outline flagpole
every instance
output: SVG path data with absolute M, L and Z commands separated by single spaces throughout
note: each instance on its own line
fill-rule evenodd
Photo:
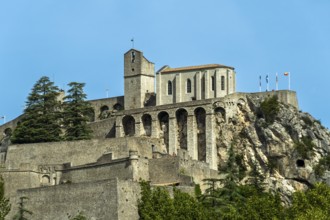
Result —
M 261 74 L 259 77 L 259 92 L 261 92 Z
M 291 82 L 290 83 L 291 79 L 290 81 L 291 75 L 291 73 L 289 72 L 288 85 L 289 90 L 290 90 L 290 86 Z
M 276 71 L 276 92 L 278 89 L 278 73 Z

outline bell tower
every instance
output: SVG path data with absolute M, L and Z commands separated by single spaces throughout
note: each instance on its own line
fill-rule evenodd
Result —
M 125 96 L 124 102 L 125 110 L 133 109 L 138 108 L 143 108 L 147 98 L 148 94 L 154 93 L 155 79 L 154 63 L 150 62 L 144 57 L 142 52 L 134 49 L 132 49 L 124 54 L 124 98 Z

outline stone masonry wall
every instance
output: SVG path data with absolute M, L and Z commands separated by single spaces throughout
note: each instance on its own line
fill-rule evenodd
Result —
M 138 183 L 129 181 L 123 181 L 116 179 L 108 180 L 85 183 L 73 184 L 66 184 L 57 186 L 32 189 L 20 190 L 18 192 L 17 198 L 24 196 L 28 197 L 30 199 L 26 203 L 26 208 L 34 213 L 30 219 L 39 220 L 67 220 L 76 215 L 81 211 L 82 211 L 87 218 L 93 220 L 107 220 L 111 219 L 115 220 L 138 219 L 137 206 L 137 201 L 140 191 Z M 9 219 L 17 212 L 17 207 L 14 205 L 10 214 Z M 17 204 L 17 199 L 11 203 Z

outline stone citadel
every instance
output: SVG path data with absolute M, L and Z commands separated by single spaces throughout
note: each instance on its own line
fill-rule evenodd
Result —
M 1 126 L 0 131 L 2 143 L 0 151 L 1 172 L 5 181 L 6 193 L 12 204 L 16 204 L 20 196 L 30 197 L 28 208 L 34 212 L 33 219 L 42 219 L 63 220 L 82 211 L 91 219 L 138 219 L 136 203 L 140 192 L 138 183 L 140 179 L 150 181 L 152 185 L 173 186 L 189 191 L 194 184 L 202 184 L 203 179 L 217 177 L 219 164 L 226 159 L 226 153 L 222 145 L 222 128 L 228 124 L 235 125 L 238 117 L 248 102 L 248 96 L 258 100 L 276 94 L 281 103 L 298 108 L 296 93 L 288 90 L 257 93 L 236 93 L 236 73 L 233 67 L 217 64 L 173 68 L 165 66 L 155 73 L 154 64 L 144 57 L 141 51 L 132 49 L 124 54 L 124 96 L 89 101 L 95 110 L 90 114 L 90 126 L 93 131 L 93 140 L 79 141 L 10 145 L 8 140 L 20 117 Z

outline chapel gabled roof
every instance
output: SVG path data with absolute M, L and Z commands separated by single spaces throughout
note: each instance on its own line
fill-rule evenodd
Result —
M 163 68 L 159 71 L 158 72 L 164 73 L 181 72 L 191 71 L 204 70 L 208 69 L 223 68 L 228 68 L 234 70 L 234 67 L 227 66 L 219 64 L 208 64 L 204 65 L 192 66 L 182 67 L 174 68 L 166 67 L 168 68 Z

